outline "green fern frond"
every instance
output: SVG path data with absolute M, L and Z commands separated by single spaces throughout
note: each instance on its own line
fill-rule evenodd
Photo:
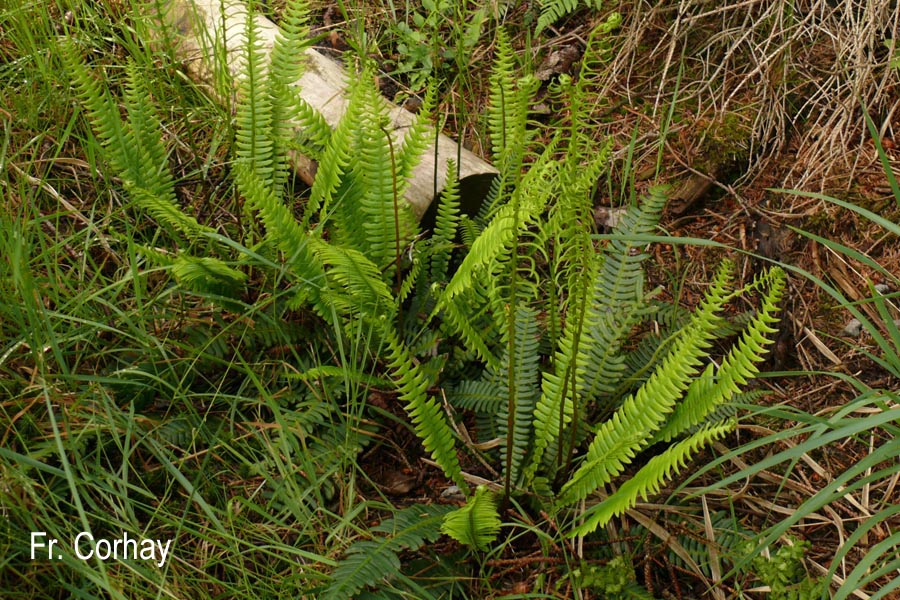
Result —
M 471 410 L 477 413 L 482 413 L 493 416 L 499 412 L 504 401 L 503 394 L 503 388 L 493 377 L 487 376 L 477 380 L 464 380 L 449 390 L 447 396 L 448 402 L 456 408 Z
M 327 147 L 333 131 L 331 127 L 319 111 L 314 108 L 304 99 L 300 95 L 299 89 L 291 87 L 290 92 L 293 98 L 294 118 L 297 124 L 298 135 L 291 137 L 287 144 L 287 150 L 296 150 L 313 159 L 321 162 L 326 147 Z
M 768 272 L 770 287 L 762 298 L 760 309 L 717 370 L 712 364 L 689 387 L 684 399 L 676 408 L 664 427 L 656 437 L 656 441 L 669 441 L 690 428 L 699 424 L 720 405 L 731 399 L 747 382 L 758 374 L 759 367 L 768 352 L 768 347 L 774 342 L 770 335 L 778 331 L 771 326 L 778 322 L 778 307 L 785 285 L 784 271 L 777 267 Z
M 463 490 L 468 490 L 456 452 L 453 432 L 446 421 L 440 405 L 436 399 L 428 397 L 427 390 L 430 383 L 418 367 L 417 363 L 398 338 L 396 332 L 386 319 L 381 319 L 382 338 L 389 353 L 390 364 L 401 399 L 406 402 L 406 411 L 414 425 L 415 430 L 424 447 L 444 472 L 447 477 Z
M 500 405 L 500 409 L 496 416 L 498 434 L 503 438 L 512 442 L 502 446 L 500 452 L 504 475 L 509 469 L 511 481 L 515 482 L 519 480 L 521 465 L 529 451 L 532 443 L 533 417 L 540 390 L 539 385 L 539 337 L 537 312 L 521 302 L 516 307 L 514 339 L 515 356 L 512 360 L 506 352 L 501 360 L 501 366 L 494 375 L 495 380 L 499 378 L 508 384 L 507 370 L 512 368 L 512 386 L 504 385 L 503 396 L 507 401 Z M 510 408 L 514 413 L 511 420 L 509 413 Z M 513 423 L 513 430 L 509 431 L 509 423 Z
M 243 54 L 243 63 L 241 67 L 238 86 L 238 103 L 236 114 L 235 148 L 239 163 L 243 168 L 251 170 L 261 183 L 269 187 L 280 201 L 282 192 L 281 186 L 276 183 L 274 176 L 277 150 L 273 133 L 273 124 L 272 101 L 266 83 L 265 53 L 260 40 L 258 23 L 252 14 L 247 16 L 245 29 L 246 43 L 241 50 Z
M 329 289 L 324 293 L 331 306 L 337 308 L 340 313 L 360 312 L 371 317 L 379 317 L 392 318 L 395 305 L 392 293 L 382 278 L 380 269 L 361 252 L 352 248 L 334 246 L 320 239 L 311 237 L 309 243 L 320 264 L 327 267 L 326 274 L 328 282 L 338 286 L 329 285 Z
M 689 323 L 681 332 L 671 351 L 644 385 L 633 395 L 627 398 L 613 416 L 599 427 L 587 453 L 585 461 L 560 492 L 559 503 L 563 505 L 579 501 L 623 471 L 627 462 L 646 446 L 674 408 L 676 402 L 687 388 L 691 378 L 697 373 L 700 360 L 708 348 L 714 332 L 716 316 L 729 298 L 728 290 L 733 266 L 727 262 L 719 270 L 710 289 Z
M 495 208 L 503 204 L 508 189 L 517 190 L 521 187 L 515 184 L 521 178 L 523 158 L 536 131 L 527 127 L 530 103 L 541 83 L 532 75 L 517 77 L 515 56 L 506 31 L 501 27 L 497 32 L 495 59 L 489 82 L 489 93 L 490 101 L 487 112 L 488 131 L 491 139 L 493 161 L 501 175 L 493 181 L 491 193 L 484 205 L 480 216 L 489 217 Z
M 371 529 L 372 533 L 385 534 L 372 540 L 357 541 L 349 547 L 344 558 L 331 575 L 331 582 L 321 597 L 328 600 L 341 600 L 354 597 L 365 587 L 377 585 L 400 573 L 401 565 L 398 553 L 404 550 L 416 551 L 423 545 L 437 540 L 443 520 L 454 507 L 439 505 L 414 505 L 396 513 L 392 518 Z
M 472 286 L 473 278 L 484 271 L 489 264 L 497 260 L 505 253 L 509 252 L 513 240 L 517 238 L 520 232 L 532 224 L 544 209 L 547 199 L 546 194 L 538 194 L 534 197 L 519 203 L 518 215 L 513 205 L 503 206 L 474 242 L 466 257 L 440 297 L 439 308 L 443 307 L 464 290 Z M 517 224 L 519 229 L 514 230 Z
M 309 8 L 305 0 L 292 0 L 287 5 L 271 53 L 265 84 L 271 107 L 271 136 L 275 146 L 273 150 L 273 184 L 278 188 L 283 187 L 290 174 L 287 150 L 295 145 L 294 120 L 300 109 L 297 99 L 295 85 L 302 75 L 305 65 L 303 58 L 305 50 L 310 45 L 308 21 Z
M 554 357 L 553 370 L 544 373 L 541 384 L 542 393 L 535 406 L 533 419 L 534 429 L 533 450 L 531 460 L 525 472 L 525 483 L 532 482 L 548 447 L 557 442 L 574 417 L 577 398 L 577 385 L 573 385 L 571 376 L 576 368 L 577 343 L 582 337 L 584 317 L 583 306 L 587 279 L 584 279 L 581 291 L 574 289 L 576 296 L 580 295 L 581 299 L 570 305 L 566 326 Z
M 516 87 L 516 61 L 506 30 L 502 27 L 497 30 L 494 62 L 489 82 L 490 100 L 487 117 L 492 148 L 492 152 L 495 162 L 502 173 L 505 169 L 500 168 L 500 159 L 507 154 L 507 149 L 513 141 L 508 139 L 515 128 L 515 122 L 516 115 L 512 114 Z
M 553 24 L 564 17 L 569 15 L 577 10 L 579 5 L 579 0 L 541 0 L 540 7 L 541 13 L 538 19 L 536 34 L 540 33 L 547 27 Z M 602 6 L 602 0 L 584 0 L 587 7 L 599 10 Z
M 105 156 L 122 180 L 126 190 L 136 203 L 167 228 L 181 233 L 192 240 L 210 229 L 199 224 L 195 218 L 184 213 L 177 203 L 173 180 L 167 164 L 167 154 L 162 142 L 160 125 L 149 102 L 150 94 L 140 73 L 132 61 L 127 64 L 127 78 L 124 98 L 129 121 L 123 122 L 118 109 L 107 88 L 92 77 L 78 56 L 75 46 L 70 42 L 63 42 L 62 56 L 75 83 L 80 101 L 86 109 L 89 121 L 103 148 Z
M 688 461 L 702 448 L 723 437 L 737 426 L 735 421 L 722 424 L 705 426 L 688 438 L 674 445 L 652 458 L 632 477 L 610 496 L 584 513 L 582 522 L 568 534 L 569 536 L 586 535 L 607 523 L 611 518 L 622 514 L 636 504 L 638 497 L 645 499 L 659 492 L 660 487 L 686 466 Z
M 447 280 L 448 270 L 458 228 L 460 208 L 460 196 L 457 169 L 454 161 L 448 161 L 447 176 L 446 184 L 438 199 L 438 208 L 431 243 L 430 274 L 432 283 L 441 284 Z
M 486 300 L 478 295 L 478 291 L 474 287 L 462 292 L 457 298 L 446 303 L 442 308 L 445 327 L 451 335 L 458 335 L 469 349 L 475 352 L 478 358 L 490 367 L 499 367 L 499 359 L 486 338 L 485 332 L 479 323 L 488 319 L 481 319 L 485 308 Z
M 374 376 L 360 370 L 352 368 L 346 365 L 339 366 L 329 365 L 320 365 L 298 373 L 292 372 L 288 372 L 283 375 L 288 379 L 306 382 L 311 382 L 323 379 L 335 379 L 339 381 L 344 381 L 349 380 L 357 383 L 360 385 L 373 388 L 382 388 L 389 387 L 391 383 L 388 379 Z
M 186 255 L 181 255 L 172 260 L 172 272 L 179 285 L 196 292 L 211 294 L 232 298 L 239 298 L 243 292 L 247 275 L 243 272 L 233 268 L 223 261 L 213 257 L 197 257 Z
M 388 127 L 389 123 L 379 92 L 372 83 L 361 83 L 364 89 L 364 111 L 360 118 L 360 130 L 356 140 L 354 172 L 361 185 L 361 193 L 358 207 L 346 206 L 359 213 L 345 218 L 361 221 L 360 237 L 357 241 L 357 248 L 365 249 L 371 260 L 382 268 L 388 276 L 392 273 L 397 256 L 410 240 L 415 229 L 415 221 L 409 204 L 402 196 L 406 182 L 400 180 L 397 169 L 398 151 Z
M 592 298 L 586 318 L 586 341 L 579 350 L 579 392 L 586 398 L 595 398 L 601 393 L 611 393 L 625 369 L 624 359 L 620 351 L 629 331 L 643 316 L 643 263 L 648 256 L 641 248 L 641 243 L 630 241 L 632 237 L 652 232 L 659 220 L 666 201 L 666 187 L 653 187 L 637 205 L 630 207 L 614 231 L 617 237 L 610 242 L 604 253 L 604 262 L 595 281 Z
M 304 71 L 305 66 L 303 56 L 306 49 L 310 46 L 309 35 L 309 6 L 306 0 L 289 0 L 286 4 L 270 57 L 270 63 L 268 73 L 269 81 L 275 81 L 282 85 L 290 85 L 299 80 Z
M 124 99 L 128 114 L 125 141 L 130 147 L 123 150 L 132 152 L 137 159 L 136 163 L 131 163 L 135 167 L 141 167 L 140 171 L 130 168 L 127 174 L 135 187 L 157 196 L 169 198 L 174 206 L 174 182 L 170 171 L 167 167 L 168 161 L 167 153 L 161 138 L 162 127 L 149 100 L 151 95 L 144 79 L 133 60 L 125 64 L 127 74 Z
M 313 236 L 304 231 L 294 218 L 293 212 L 278 199 L 270 186 L 265 185 L 251 169 L 251 165 L 238 163 L 235 167 L 235 179 L 251 208 L 257 210 L 266 228 L 266 236 L 284 255 L 287 262 L 291 267 L 291 274 L 301 282 L 294 304 L 299 305 L 309 300 L 320 315 L 329 315 L 328 307 L 319 304 L 319 294 L 324 283 L 324 271 L 321 262 L 312 251 L 310 244 Z
M 414 168 L 420 163 L 425 151 L 433 140 L 434 130 L 430 123 L 437 100 L 437 85 L 433 83 L 428 86 L 422 103 L 411 126 L 407 130 L 403 138 L 403 142 L 397 154 L 396 161 L 396 176 L 398 184 L 398 195 L 403 198 L 408 187 L 408 181 L 412 174 Z
M 412 265 L 404 276 L 400 287 L 397 292 L 395 300 L 397 304 L 403 304 L 409 297 L 415 288 L 423 269 L 423 260 L 417 253 L 413 253 Z
M 328 142 L 321 156 L 313 185 L 312 185 L 302 221 L 304 228 L 312 222 L 313 217 L 321 212 L 323 220 L 329 218 L 334 197 L 344 182 L 343 175 L 348 171 L 354 150 L 353 142 L 358 133 L 360 116 L 363 110 L 363 89 L 354 78 L 348 82 L 348 99 L 344 115 L 328 138 Z
M 479 486 L 476 490 L 474 495 L 468 499 L 466 505 L 446 515 L 441 528 L 442 533 L 473 549 L 485 551 L 490 543 L 496 539 L 501 527 L 496 498 L 485 486 Z

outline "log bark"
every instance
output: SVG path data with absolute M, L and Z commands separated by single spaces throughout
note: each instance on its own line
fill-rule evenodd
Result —
M 170 0 L 158 3 L 163 14 L 156 15 L 164 26 L 157 31 L 157 41 L 170 47 L 195 82 L 208 88 L 212 96 L 229 107 L 233 106 L 233 96 L 241 70 L 246 39 L 247 8 L 242 2 L 233 0 Z M 471 209 L 478 206 L 486 195 L 497 170 L 447 136 L 439 134 L 436 142 L 425 153 L 420 163 L 414 170 L 405 196 L 417 217 L 421 219 L 445 185 L 448 160 L 455 160 L 459 166 L 462 206 Z M 302 97 L 333 127 L 339 122 L 347 107 L 346 91 L 348 75 L 341 66 L 311 47 L 301 57 L 306 63 L 304 74 L 296 83 Z M 400 141 L 415 118 L 413 114 L 384 99 L 396 140 Z M 254 14 L 267 61 L 279 30 L 277 26 L 262 15 Z M 311 186 L 315 176 L 316 163 L 308 157 L 296 153 L 291 159 L 297 174 Z M 215 91 L 223 88 L 214 84 L 217 73 L 224 73 L 230 78 L 225 89 L 232 89 L 227 98 Z M 225 69 L 217 68 L 216 57 L 224 57 Z

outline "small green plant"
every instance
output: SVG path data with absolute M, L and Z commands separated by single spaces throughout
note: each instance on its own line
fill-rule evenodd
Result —
M 473 50 L 478 42 L 488 17 L 487 7 L 480 7 L 467 14 L 462 4 L 448 0 L 422 0 L 421 11 L 413 11 L 409 17 L 411 23 L 400 20 L 393 27 L 397 40 L 396 48 L 399 56 L 397 63 L 397 73 L 408 74 L 410 88 L 415 90 L 424 88 L 448 63 L 454 63 L 458 66 L 467 66 Z M 449 23 L 450 35 L 445 31 Z
M 493 542 L 499 532 L 501 525 L 497 512 L 497 498 L 483 485 L 478 487 L 465 506 L 447 515 L 442 526 L 442 532 L 463 544 L 475 550 L 487 550 L 489 544 Z
M 602 565 L 593 565 L 583 564 L 573 574 L 579 588 L 593 591 L 601 598 L 607 598 L 611 600 L 652 600 L 652 596 L 637 583 L 634 569 L 629 559 L 623 556 L 617 556 Z
M 828 587 L 824 579 L 810 577 L 804 566 L 803 561 L 806 552 L 810 547 L 809 542 L 791 539 L 788 544 L 781 545 L 773 556 L 768 557 L 758 556 L 753 559 L 752 567 L 755 573 L 763 583 L 769 586 L 771 600 L 814 600 L 820 598 Z

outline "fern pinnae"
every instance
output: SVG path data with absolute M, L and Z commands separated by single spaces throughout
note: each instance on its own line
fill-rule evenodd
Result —
M 497 262 L 501 256 L 510 252 L 512 241 L 518 238 L 521 230 L 533 223 L 543 210 L 548 200 L 549 192 L 546 188 L 531 195 L 516 196 L 517 201 L 516 205 L 508 204 L 499 209 L 491 221 L 473 243 L 469 252 L 441 295 L 439 302 L 439 309 L 472 284 L 473 278 L 491 264 Z M 549 163 L 540 171 L 544 175 L 536 178 L 535 184 L 549 179 L 548 173 L 555 169 L 555 164 Z
M 361 126 L 356 142 L 359 159 L 354 172 L 362 184 L 362 193 L 358 209 L 363 213 L 354 218 L 362 218 L 362 237 L 358 240 L 360 248 L 366 248 L 373 261 L 385 270 L 398 259 L 400 241 L 410 233 L 409 221 L 401 219 L 409 205 L 400 206 L 396 175 L 396 158 L 391 134 L 387 129 L 387 118 L 373 83 L 364 83 L 365 111 L 361 118 Z
M 500 436 L 506 439 L 507 443 L 501 449 L 501 461 L 504 467 L 504 476 L 513 484 L 519 482 L 521 465 L 527 456 L 531 440 L 532 422 L 539 386 L 539 362 L 540 356 L 538 350 L 539 337 L 537 312 L 520 300 L 516 305 L 514 328 L 512 333 L 515 337 L 514 343 L 507 346 L 507 353 L 503 359 L 503 370 L 498 370 L 497 374 L 506 378 L 503 394 L 509 400 L 497 414 L 497 429 Z M 514 358 L 508 355 L 511 349 L 515 354 Z
M 452 334 L 456 334 L 462 339 L 466 346 L 472 349 L 480 360 L 484 361 L 486 365 L 495 367 L 499 366 L 499 359 L 489 345 L 482 332 L 474 323 L 472 311 L 472 306 L 480 306 L 477 304 L 465 302 L 475 294 L 471 290 L 467 290 L 467 293 L 460 296 L 443 304 L 441 313 Z
M 426 449 L 448 478 L 464 491 L 468 490 L 456 452 L 453 433 L 443 414 L 440 404 L 433 398 L 429 398 L 427 392 L 429 381 L 419 369 L 416 362 L 398 337 L 390 319 L 381 318 L 374 322 L 380 329 L 382 338 L 389 352 L 391 369 L 402 400 L 406 403 L 406 410 L 412 421 L 417 435 Z
M 612 494 L 603 501 L 587 510 L 581 517 L 583 521 L 567 535 L 571 537 L 587 535 L 605 524 L 614 517 L 622 514 L 627 510 L 634 507 L 639 496 L 645 499 L 659 492 L 661 485 L 686 466 L 688 461 L 701 449 L 714 441 L 722 438 L 736 427 L 736 422 L 732 420 L 723 424 L 706 425 L 686 439 L 673 445 L 661 453 L 653 457 L 633 476 L 625 482 Z
M 496 53 L 489 82 L 490 102 L 487 117 L 492 148 L 492 153 L 501 173 L 508 171 L 500 167 L 511 141 L 507 139 L 512 128 L 508 122 L 511 118 L 511 103 L 514 95 L 515 87 L 515 59 L 508 35 L 503 27 L 497 29 Z
M 348 548 L 344 558 L 331 575 L 331 582 L 322 595 L 325 600 L 341 600 L 354 597 L 364 588 L 384 581 L 399 573 L 402 568 L 398 554 L 403 550 L 416 551 L 427 542 L 437 541 L 445 516 L 453 510 L 453 506 L 435 505 L 414 505 L 394 513 L 393 517 L 372 528 L 373 533 L 380 534 L 373 539 L 355 542 Z
M 335 246 L 317 238 L 310 238 L 309 243 L 321 263 L 329 267 L 327 271 L 327 279 L 336 283 L 342 291 L 343 299 L 342 306 L 349 307 L 371 317 L 390 317 L 396 306 L 392 293 L 381 277 L 381 270 L 361 252 L 352 248 Z
M 130 161 L 127 152 L 129 147 L 125 137 L 125 129 L 116 106 L 107 87 L 101 85 L 97 79 L 91 75 L 78 53 L 77 46 L 67 38 L 60 42 L 62 51 L 61 55 L 69 72 L 72 76 L 80 102 L 86 108 L 91 126 L 103 146 L 108 149 L 109 154 L 107 158 L 115 169 L 120 172 L 125 172 Z
M 292 86 L 289 90 L 292 97 L 293 114 L 297 124 L 297 135 L 291 137 L 286 147 L 289 150 L 298 150 L 314 160 L 321 161 L 324 150 L 327 146 L 333 132 L 331 127 L 319 111 L 314 108 L 301 96 L 298 88 Z
M 433 283 L 441 284 L 446 281 L 451 257 L 458 229 L 460 208 L 460 199 L 459 184 L 455 162 L 451 160 L 448 163 L 446 184 L 440 195 L 434 229 L 430 244 L 430 276 Z
M 244 54 L 239 74 L 235 140 L 236 151 L 239 161 L 249 166 L 261 183 L 270 187 L 279 200 L 283 189 L 275 183 L 274 177 L 276 154 L 277 150 L 273 134 L 272 113 L 272 102 L 265 76 L 265 53 L 259 38 L 259 29 L 257 21 L 252 15 L 248 15 L 245 29 L 246 43 L 242 50 Z
M 473 496 L 469 498 L 465 506 L 447 514 L 442 525 L 441 532 L 474 549 L 484 551 L 488 550 L 488 544 L 495 539 L 501 527 L 501 522 L 499 517 L 496 499 L 486 486 L 479 486 Z
M 537 26 L 535 34 L 538 34 L 548 27 L 564 17 L 576 11 L 578 8 L 580 0 L 541 0 L 540 5 L 541 14 L 538 18 Z M 588 7 L 599 10 L 602 6 L 602 0 L 583 0 Z
M 396 170 L 396 175 L 398 183 L 398 196 L 403 197 L 407 190 L 409 181 L 414 169 L 420 162 L 434 135 L 433 127 L 430 122 L 437 102 L 437 85 L 433 82 L 428 85 L 421 105 L 412 124 L 406 131 L 397 153 Z
M 266 228 L 266 235 L 284 255 L 294 276 L 301 281 L 301 285 L 297 286 L 298 294 L 292 305 L 297 306 L 308 300 L 322 317 L 330 314 L 330 309 L 319 302 L 321 290 L 324 284 L 324 270 L 321 262 L 311 250 L 309 241 L 314 237 L 309 234 L 297 223 L 291 210 L 280 201 L 270 186 L 264 184 L 248 164 L 238 163 L 235 167 L 235 179 L 251 208 L 257 211 Z
M 612 392 L 611 383 L 619 380 L 624 369 L 624 358 L 619 353 L 629 331 L 643 316 L 642 311 L 644 300 L 642 296 L 643 276 L 642 262 L 648 257 L 644 252 L 632 253 L 639 248 L 636 242 L 625 241 L 630 237 L 651 232 L 657 224 L 666 201 L 666 187 L 655 187 L 636 205 L 630 207 L 614 231 L 621 239 L 612 239 L 604 252 L 604 259 L 594 283 L 586 321 L 589 325 L 585 332 L 588 343 L 583 344 L 578 361 L 584 370 L 579 391 L 587 398 L 596 398 L 599 394 Z
M 402 280 L 395 295 L 395 302 L 398 306 L 407 301 L 414 290 L 423 270 L 424 260 L 417 255 L 413 253 L 412 264 L 406 274 L 402 276 Z
M 273 153 L 273 184 L 280 189 L 287 182 L 290 172 L 290 166 L 288 162 L 288 149 L 295 144 L 294 120 L 300 109 L 294 84 L 300 79 L 305 67 L 304 52 L 310 43 L 308 38 L 309 28 L 307 22 L 309 10 L 305 0 L 291 0 L 287 5 L 271 52 L 265 85 L 271 108 L 271 132 L 275 147 Z
M 168 169 L 166 153 L 160 137 L 161 128 L 147 99 L 149 94 L 141 75 L 133 63 L 128 63 L 125 96 L 128 121 L 124 123 L 108 89 L 93 78 L 77 55 L 72 42 L 63 42 L 62 56 L 75 82 L 80 100 L 87 110 L 87 116 L 104 150 L 105 156 L 122 179 L 126 189 L 138 205 L 148 211 L 153 218 L 192 240 L 211 229 L 199 224 L 194 217 L 185 214 L 177 204 L 172 176 Z
M 689 387 L 684 399 L 676 408 L 664 427 L 654 438 L 659 441 L 669 441 L 683 432 L 699 424 L 720 405 L 728 401 L 740 391 L 740 387 L 756 376 L 773 340 L 769 336 L 778 331 L 771 326 L 777 322 L 778 307 L 785 285 L 784 272 L 779 268 L 774 268 L 766 276 L 770 286 L 763 296 L 759 310 L 716 370 L 711 364 Z
M 681 332 L 671 351 L 642 387 L 634 394 L 626 399 L 613 416 L 599 427 L 588 450 L 586 460 L 560 492 L 560 504 L 569 504 L 580 500 L 624 470 L 624 459 L 628 459 L 646 446 L 674 408 L 676 402 L 687 388 L 691 377 L 697 372 L 700 360 L 708 348 L 715 329 L 715 319 L 729 297 L 728 290 L 731 279 L 731 265 L 726 263 L 717 273 L 712 286 L 689 323 Z M 622 439 L 632 439 L 628 448 L 620 448 Z
M 456 408 L 467 409 L 475 412 L 494 416 L 500 414 L 504 401 L 504 390 L 495 377 L 491 376 L 491 372 L 486 372 L 483 378 L 476 380 L 466 380 L 459 383 L 450 390 L 447 397 L 450 404 Z
M 323 151 L 302 220 L 303 227 L 307 228 L 316 214 L 328 215 L 332 210 L 331 204 L 334 200 L 334 195 L 344 182 L 343 178 L 352 162 L 353 142 L 358 133 L 360 117 L 364 109 L 362 96 L 363 92 L 358 80 L 351 78 L 348 82 L 348 91 L 349 95 L 344 115 L 328 138 L 328 142 Z

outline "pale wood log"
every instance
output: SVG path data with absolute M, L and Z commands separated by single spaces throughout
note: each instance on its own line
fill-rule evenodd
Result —
M 164 14 L 158 15 L 164 27 L 158 31 L 159 41 L 171 47 L 193 80 L 208 88 L 213 97 L 230 107 L 244 58 L 248 9 L 242 2 L 233 0 L 169 0 L 168 5 L 160 1 Z M 421 219 L 445 184 L 448 160 L 458 162 L 463 206 L 472 209 L 480 204 L 497 172 L 495 168 L 441 133 L 437 141 L 437 153 L 433 145 L 426 151 L 420 163 L 413 172 L 406 197 L 417 217 Z M 311 47 L 300 57 L 306 64 L 303 76 L 295 83 L 301 96 L 334 128 L 345 112 L 347 103 L 346 92 L 348 76 L 342 67 Z M 401 139 L 416 117 L 402 108 L 384 99 L 397 142 Z M 279 28 L 261 14 L 255 14 L 261 42 L 268 61 Z M 315 162 L 306 156 L 296 155 L 291 157 L 297 174 L 307 183 L 312 184 L 316 169 Z M 226 69 L 217 69 L 228 74 L 228 88 L 233 91 L 226 98 L 214 91 L 223 87 L 214 85 L 217 57 L 224 58 Z

